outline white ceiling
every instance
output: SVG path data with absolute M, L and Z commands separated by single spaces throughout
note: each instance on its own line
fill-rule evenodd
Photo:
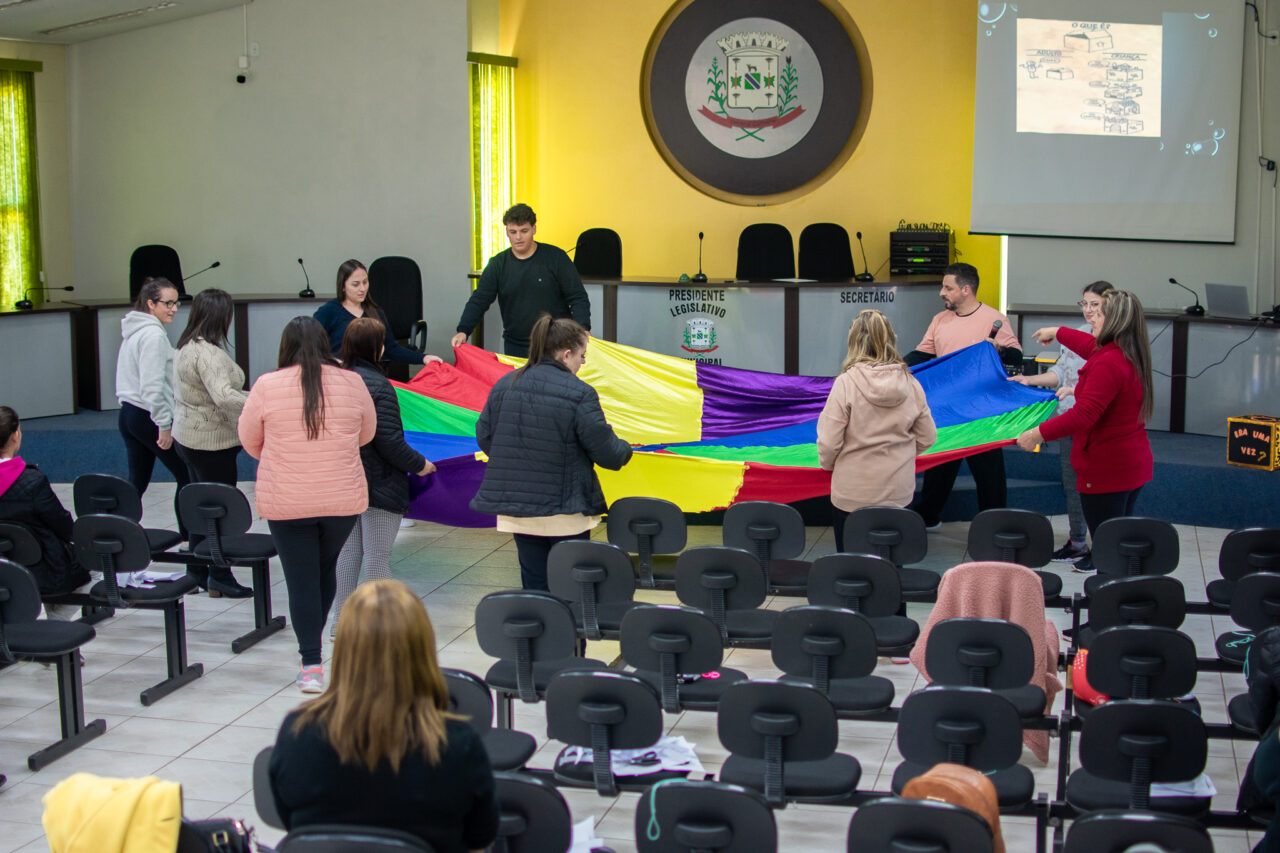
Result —
M 244 5 L 253 0 L 0 0 L 0 37 L 39 42 L 70 44 Z

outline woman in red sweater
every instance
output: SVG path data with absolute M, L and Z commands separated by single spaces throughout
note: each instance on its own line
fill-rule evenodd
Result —
M 1154 408 L 1150 349 L 1142 303 L 1130 292 L 1117 290 L 1107 293 L 1102 309 L 1102 324 L 1096 337 L 1067 327 L 1038 329 L 1034 336 L 1044 344 L 1057 339 L 1062 345 L 1086 359 L 1075 387 L 1076 404 L 1070 410 L 1025 432 L 1017 438 L 1020 448 L 1030 451 L 1043 442 L 1072 436 L 1071 464 L 1077 476 L 1077 488 L 1091 538 L 1102 521 L 1132 514 L 1140 488 L 1152 479 L 1153 460 L 1145 425 Z M 1083 560 L 1075 565 L 1078 572 L 1093 572 L 1093 563 Z

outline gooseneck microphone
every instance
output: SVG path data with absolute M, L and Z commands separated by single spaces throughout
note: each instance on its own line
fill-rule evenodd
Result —
M 1198 296 L 1195 291 L 1179 282 L 1175 278 L 1171 277 L 1167 281 L 1191 293 L 1195 300 L 1195 305 L 1185 307 L 1185 313 L 1194 316 L 1204 316 L 1205 310 L 1198 300 Z
M 865 282 L 875 282 L 874 276 L 870 273 L 868 264 L 862 239 L 862 232 L 858 231 L 856 235 L 860 248 L 864 264 L 864 272 L 854 276 L 854 281 Z
M 208 270 L 218 268 L 221 264 L 221 260 L 216 260 L 204 268 L 196 272 L 184 277 L 184 283 Z
M 297 294 L 301 298 L 315 298 L 316 294 L 312 289 L 309 282 L 309 276 L 305 269 L 303 258 L 299 257 L 297 261 L 301 268 L 304 274 L 304 278 L 307 286 Z
M 997 319 L 993 323 L 990 331 L 987 340 L 994 342 L 1000 329 L 1003 324 L 1001 320 Z
M 74 286 L 48 287 L 42 285 L 35 287 L 29 288 L 24 291 L 23 299 L 15 303 L 15 308 L 19 310 L 34 310 L 34 303 L 28 298 L 30 293 L 36 291 L 74 291 Z
M 709 280 L 702 270 L 702 249 L 704 236 L 704 232 L 700 231 L 698 236 L 699 240 L 699 245 L 698 258 L 699 262 L 698 273 L 690 280 L 695 283 L 705 283 Z

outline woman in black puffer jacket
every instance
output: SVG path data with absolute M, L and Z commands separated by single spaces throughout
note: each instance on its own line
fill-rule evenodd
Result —
M 360 375 L 372 398 L 378 418 L 374 440 L 359 448 L 369 494 L 369 507 L 359 517 L 339 556 L 336 568 L 337 584 L 332 616 L 335 627 L 345 600 L 362 580 L 390 579 L 390 555 L 401 520 L 410 502 L 408 474 L 428 475 L 436 467 L 406 443 L 395 389 L 378 366 L 385 346 L 386 330 L 382 322 L 372 318 L 359 318 L 351 321 L 344 334 L 341 355 L 342 364 Z
M 476 425 L 477 443 L 489 457 L 481 487 L 470 505 L 475 511 L 497 514 L 497 530 L 514 534 L 524 589 L 547 590 L 547 555 L 553 546 L 562 540 L 586 538 L 607 507 L 594 465 L 617 471 L 631 459 L 632 447 L 617 436 L 604 418 L 595 389 L 575 376 L 586 360 L 589 333 L 575 321 L 543 314 L 531 330 L 530 355 L 524 366 L 496 382 Z

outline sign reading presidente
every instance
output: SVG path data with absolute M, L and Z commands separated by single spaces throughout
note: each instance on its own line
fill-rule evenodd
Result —
M 649 132 L 664 159 L 681 177 L 702 191 L 726 201 L 754 205 L 791 199 L 820 185 L 849 158 L 864 129 L 870 105 L 870 69 L 858 29 L 836 0 L 733 0 L 679 0 L 658 25 L 647 49 L 642 74 L 642 104 Z

